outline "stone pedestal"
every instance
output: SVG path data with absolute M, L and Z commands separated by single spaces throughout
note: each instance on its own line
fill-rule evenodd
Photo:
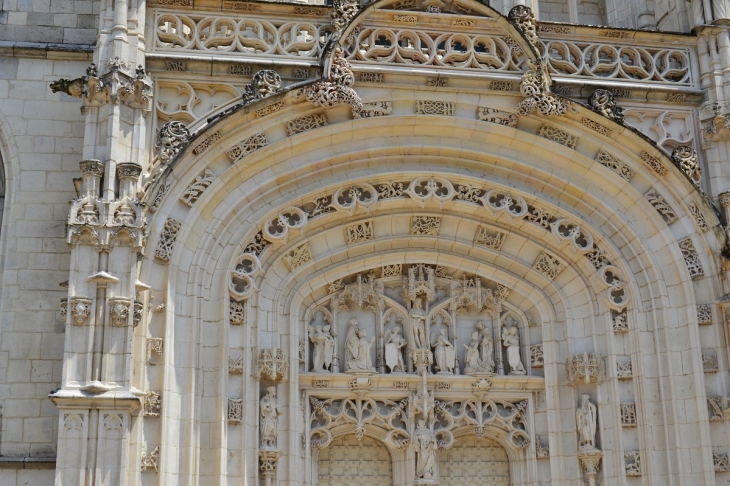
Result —
M 602 452 L 596 448 L 592 450 L 583 450 L 578 453 L 578 458 L 588 480 L 588 486 L 596 486 L 596 478 L 600 469 L 600 462 L 603 456 Z
M 259 456 L 259 467 L 266 486 L 271 486 L 275 484 L 275 476 L 279 458 L 280 458 L 283 453 L 279 450 L 267 449 L 261 449 L 258 454 Z
M 416 349 L 412 351 L 411 356 L 414 368 L 415 368 L 415 373 L 419 374 L 419 375 L 425 372 L 429 372 L 430 367 L 433 362 L 433 354 L 431 350 L 425 349 Z

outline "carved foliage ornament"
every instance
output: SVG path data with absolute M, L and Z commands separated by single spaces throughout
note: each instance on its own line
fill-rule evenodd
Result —
M 684 145 L 676 148 L 672 153 L 671 157 L 673 161 L 692 182 L 698 189 L 700 186 L 702 173 L 696 151 L 688 146 Z
M 537 63 L 529 61 L 530 65 L 527 71 L 523 74 L 520 84 L 520 92 L 526 98 L 518 104 L 518 111 L 520 115 L 527 115 L 537 110 L 542 116 L 563 116 L 567 111 L 567 107 L 564 102 L 550 92 L 550 81 L 545 66 L 541 63 Z
M 254 101 L 268 97 L 280 91 L 282 87 L 282 81 L 279 74 L 272 70 L 261 70 L 254 74 L 249 85 L 245 86 L 242 100 L 244 104 L 248 104 Z
M 434 413 L 440 418 L 439 425 L 434 431 L 440 448 L 450 447 L 454 441 L 452 430 L 459 427 L 471 425 L 477 437 L 484 437 L 487 427 L 495 427 L 507 433 L 506 441 L 513 449 L 520 450 L 526 448 L 529 444 L 531 439 L 527 432 L 525 413 L 527 406 L 527 400 L 516 403 L 480 399 L 476 400 L 456 401 L 444 402 L 436 400 Z
M 331 15 L 331 25 L 335 31 L 339 31 L 345 28 L 348 23 L 356 16 L 360 8 L 359 2 L 356 0 L 334 0 L 333 5 L 334 9 Z
M 531 9 L 523 5 L 517 5 L 510 10 L 508 14 L 509 19 L 523 34 L 534 48 L 538 54 L 543 52 L 544 48 L 536 33 L 536 19 Z
M 320 80 L 306 88 L 305 93 L 308 101 L 317 106 L 328 108 L 332 107 L 339 103 L 345 103 L 351 105 L 354 116 L 358 117 L 357 115 L 363 107 L 361 99 L 352 87 L 354 84 L 355 78 L 349 63 L 342 55 L 342 50 L 338 48 L 332 61 L 329 78 L 325 80 Z
M 183 150 L 190 140 L 190 132 L 186 126 L 181 121 L 170 121 L 163 125 L 159 130 L 155 147 L 158 152 L 159 160 L 164 163 L 168 163 L 173 160 L 178 153 Z
M 579 354 L 573 354 L 568 357 L 565 364 L 568 379 L 568 383 L 572 386 L 580 382 L 587 384 L 594 383 L 600 383 L 600 370 L 599 359 L 595 353 L 585 353 Z

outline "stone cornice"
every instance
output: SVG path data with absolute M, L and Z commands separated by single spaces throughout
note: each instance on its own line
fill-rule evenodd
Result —
M 66 44 L 40 43 L 0 41 L 0 56 L 5 57 L 26 58 L 30 58 L 54 60 L 69 60 L 88 61 L 92 60 L 94 47 L 93 45 Z

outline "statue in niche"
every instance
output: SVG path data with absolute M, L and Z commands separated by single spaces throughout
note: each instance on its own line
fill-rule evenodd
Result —
M 581 397 L 581 404 L 576 411 L 576 420 L 579 437 L 579 450 L 586 451 L 596 450 L 595 443 L 597 420 L 597 410 L 595 405 L 590 402 L 590 396 L 584 393 Z
M 278 427 L 278 416 L 282 414 L 276 399 L 276 389 L 273 385 L 267 388 L 267 393 L 260 401 L 260 424 L 261 444 L 262 448 L 276 448 L 277 433 Z
M 521 361 L 520 352 L 520 342 L 517 328 L 514 324 L 510 327 L 504 329 L 502 335 L 503 346 L 507 348 L 507 356 L 510 369 L 510 375 L 525 375 L 526 373 L 525 369 Z
M 359 329 L 358 320 L 354 317 L 349 319 L 348 324 L 348 329 L 346 335 L 344 344 L 345 352 L 345 362 L 346 364 L 353 360 L 357 354 L 358 350 L 358 338 L 357 334 Z
M 310 332 L 310 339 L 314 346 L 313 353 L 313 365 L 312 372 L 323 372 L 328 370 L 332 362 L 334 351 L 334 340 L 330 332 L 330 326 L 328 325 L 323 327 L 318 325 L 316 326 L 309 326 Z
M 392 373 L 398 372 L 403 373 L 405 372 L 405 368 L 403 356 L 403 349 L 408 342 L 399 334 L 401 329 L 400 326 L 395 326 L 392 330 L 387 331 L 385 335 L 385 361 L 387 365 Z
M 433 338 L 434 355 L 436 362 L 437 372 L 447 374 L 453 374 L 455 359 L 455 347 L 449 342 L 446 329 L 443 328 L 438 330 L 438 335 Z
M 426 422 L 424 419 L 419 419 L 417 427 L 414 436 L 414 440 L 417 457 L 417 465 L 416 480 L 435 481 L 435 470 L 437 446 L 437 441 L 433 433 L 425 426 Z
M 353 317 L 349 322 L 349 326 L 345 340 L 345 371 L 367 371 L 374 372 L 373 361 L 370 353 L 370 349 L 375 341 L 375 336 L 368 342 L 367 332 L 357 324 L 357 319 Z
M 493 341 L 490 333 L 483 322 L 481 320 L 475 324 L 481 335 L 481 359 L 488 372 L 493 372 L 494 368 L 494 350 Z
M 484 373 L 492 373 L 494 366 L 492 355 L 493 348 L 492 344 L 492 340 L 485 328 L 484 324 L 480 321 L 477 325 L 478 330 L 473 331 L 471 335 L 471 340 L 469 344 L 464 346 L 466 349 L 464 374 Z
M 413 333 L 414 345 L 415 349 L 428 349 L 426 329 L 426 321 L 427 317 L 425 311 L 422 307 L 422 301 L 420 297 L 413 300 L 413 306 L 410 312 L 411 324 Z

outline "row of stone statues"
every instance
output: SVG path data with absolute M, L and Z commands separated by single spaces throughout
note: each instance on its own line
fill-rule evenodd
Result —
M 353 317 L 348 321 L 348 329 L 345 339 L 345 372 L 375 372 L 372 362 L 371 350 L 376 338 L 368 339 L 366 330 L 359 326 L 357 319 Z M 477 330 L 472 332 L 470 342 L 466 344 L 464 374 L 493 373 L 495 368 L 493 339 L 482 321 L 476 324 Z M 329 370 L 335 354 L 335 342 L 329 325 L 323 326 L 310 326 L 309 336 L 313 345 L 312 372 L 323 372 Z M 442 328 L 432 336 L 430 341 L 435 363 L 436 372 L 442 374 L 453 374 L 456 364 L 456 349 L 449 339 L 447 330 Z M 402 336 L 400 326 L 396 326 L 391 330 L 387 331 L 384 338 L 384 361 L 391 373 L 406 373 L 404 350 L 409 342 Z M 520 341 L 517 326 L 513 325 L 502 330 L 502 344 L 506 349 L 511 375 L 522 375 L 526 373 L 520 354 Z M 416 349 L 428 349 L 421 347 L 425 342 L 425 311 L 422 323 L 419 317 L 413 329 Z M 412 310 L 417 312 L 420 306 L 416 305 Z

